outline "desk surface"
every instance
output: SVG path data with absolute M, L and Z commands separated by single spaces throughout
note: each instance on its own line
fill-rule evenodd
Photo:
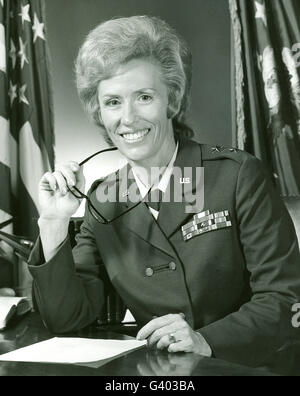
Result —
M 166 352 L 160 351 L 149 350 L 145 347 L 114 360 L 96 369 L 77 365 L 65 364 L 53 364 L 6 362 L 0 362 L 0 375 L 5 376 L 154 376 L 158 375 L 173 376 L 184 376 L 188 375 L 197 376 L 222 376 L 226 375 L 233 376 L 259 376 L 272 375 L 271 371 L 264 368 L 259 369 L 255 369 L 232 363 L 216 359 L 204 358 L 198 355 L 190 353 L 182 354 L 171 354 Z M 37 314 L 32 313 L 27 315 L 21 320 L 10 328 L 0 334 L 0 354 L 2 354 L 28 345 L 48 339 L 54 336 L 45 328 Z M 91 338 L 129 339 L 130 336 L 117 333 L 121 327 L 111 326 L 104 329 L 90 328 L 72 335 Z M 130 328 L 126 332 L 130 334 Z M 286 374 L 283 371 L 279 374 Z

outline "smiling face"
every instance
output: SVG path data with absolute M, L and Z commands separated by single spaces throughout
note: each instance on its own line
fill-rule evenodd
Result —
M 128 160 L 143 163 L 150 163 L 154 166 L 162 166 L 167 164 L 175 149 L 175 143 L 171 118 L 167 118 L 168 100 L 168 89 L 162 78 L 160 67 L 146 60 L 135 59 L 119 67 L 113 77 L 101 81 L 98 87 L 98 96 L 100 107 L 100 115 L 105 128 L 112 142 Z

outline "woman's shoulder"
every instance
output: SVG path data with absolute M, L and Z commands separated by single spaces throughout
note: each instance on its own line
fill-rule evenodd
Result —
M 234 147 L 228 147 L 220 145 L 209 144 L 205 144 L 199 143 L 201 148 L 202 156 L 202 161 L 212 161 L 225 160 L 227 159 L 235 162 L 241 165 L 245 162 L 255 162 L 259 163 L 261 162 L 258 158 L 247 152 Z
M 221 172 L 223 176 L 225 173 L 229 178 L 232 177 L 250 180 L 254 183 L 258 180 L 261 182 L 265 179 L 271 180 L 272 176 L 270 172 L 262 161 L 253 155 L 243 150 L 232 147 L 227 147 L 219 145 L 205 144 L 200 144 L 202 155 L 202 162 L 207 171 L 211 168 L 215 171 Z

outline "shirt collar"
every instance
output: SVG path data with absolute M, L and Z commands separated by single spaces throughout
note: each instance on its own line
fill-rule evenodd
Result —
M 170 161 L 163 173 L 158 184 L 153 186 L 152 189 L 156 189 L 157 188 L 163 192 L 164 194 L 167 189 L 173 170 L 174 163 L 176 159 L 178 151 L 178 145 L 179 147 L 178 141 L 176 147 L 176 148 Z M 140 192 L 141 197 L 143 198 L 148 194 L 149 190 L 148 186 L 145 186 L 144 184 L 139 178 L 135 172 L 134 167 L 133 166 L 132 170 L 135 180 Z

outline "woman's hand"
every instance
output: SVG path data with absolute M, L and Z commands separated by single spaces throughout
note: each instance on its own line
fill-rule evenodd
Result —
M 52 173 L 48 172 L 44 174 L 39 184 L 39 200 L 41 212 L 40 217 L 47 220 L 62 220 L 69 219 L 76 211 L 80 205 L 81 201 L 72 194 L 68 189 L 68 188 L 72 189 L 75 185 L 80 191 L 84 192 L 85 180 L 83 172 L 78 163 L 71 161 L 68 163 L 58 168 Z
M 184 319 L 184 314 L 170 314 L 164 316 L 155 318 L 149 322 L 138 332 L 137 337 L 138 340 L 143 340 L 147 339 L 149 347 L 156 345 L 156 349 L 163 349 L 167 348 L 169 352 L 193 352 L 204 356 L 211 357 L 212 353 L 211 348 L 200 333 L 194 331 Z

